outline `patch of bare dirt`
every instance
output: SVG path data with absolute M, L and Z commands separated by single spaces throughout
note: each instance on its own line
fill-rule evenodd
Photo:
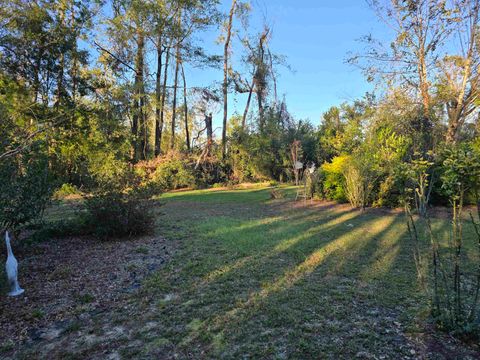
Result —
M 451 219 L 452 217 L 452 209 L 449 207 L 434 206 L 436 207 L 430 207 L 429 212 L 430 216 L 435 217 L 433 218 L 447 219 Z M 466 220 L 470 220 L 470 214 L 471 212 L 474 216 L 477 212 L 476 206 L 470 205 L 466 206 L 464 206 L 463 211 L 463 218 Z
M 436 331 L 432 325 L 428 324 L 424 329 L 424 332 L 410 334 L 409 338 L 416 346 L 419 352 L 417 358 L 422 359 L 443 359 L 447 360 L 452 359 L 466 359 L 471 360 L 480 358 L 480 350 L 478 344 L 468 343 L 470 344 L 465 343 L 458 339 L 448 334 Z
M 107 242 L 86 238 L 73 238 L 54 240 L 33 245 L 18 246 L 14 243 L 14 252 L 19 262 L 19 282 L 26 292 L 15 299 L 0 293 L 0 358 L 2 353 L 11 353 L 23 343 L 43 340 L 48 341 L 56 339 L 63 333 L 74 329 L 78 320 L 84 320 L 94 314 L 101 313 L 110 309 L 122 307 L 126 302 L 130 293 L 134 293 L 146 276 L 161 267 L 170 257 L 173 250 L 171 243 L 160 237 L 144 237 L 144 238 Z M 0 260 L 3 264 L 6 256 L 2 255 Z M 2 254 L 7 253 L 2 245 Z

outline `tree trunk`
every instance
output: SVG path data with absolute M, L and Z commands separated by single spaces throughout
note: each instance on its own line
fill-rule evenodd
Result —
M 257 93 L 257 99 L 259 115 L 260 125 L 260 129 L 263 130 L 264 126 L 264 113 L 263 108 L 264 110 L 263 103 L 263 95 L 261 90 L 258 90 Z
M 140 141 L 140 160 L 146 160 L 148 156 L 149 151 L 148 132 L 147 115 L 145 111 L 146 107 L 146 101 L 145 86 L 143 76 L 143 71 L 142 74 L 142 80 L 140 90 L 140 113 L 139 117 L 140 121 L 139 123 L 141 140 Z
M 421 137 L 420 144 L 420 152 L 425 153 L 432 146 L 431 142 L 430 127 L 430 89 L 428 80 L 426 59 L 426 55 L 425 50 L 423 44 L 423 40 L 419 40 L 421 44 L 418 53 L 418 63 L 417 67 L 419 80 L 419 87 L 422 105 L 422 118 L 420 119 L 419 128 L 418 130 Z
M 78 51 L 78 39 L 77 30 L 75 27 L 75 8 L 72 3 L 71 16 L 71 27 L 74 33 L 74 43 L 72 55 L 72 66 L 71 70 L 72 90 L 72 101 L 74 108 L 76 105 L 76 95 L 78 84 L 78 55 L 77 57 Z
M 140 133 L 139 156 L 140 160 L 145 160 L 147 156 L 147 148 L 148 144 L 145 113 L 145 96 L 144 73 L 144 58 L 145 40 L 143 32 L 139 32 L 138 48 L 139 46 L 138 55 L 138 68 L 137 68 L 139 79 L 138 87 L 139 95 L 139 122 L 138 124 Z
M 157 52 L 157 62 L 156 85 L 156 92 L 155 97 L 156 101 L 155 118 L 155 148 L 154 152 L 155 156 L 159 156 L 161 152 L 161 140 L 163 124 L 161 121 L 161 110 L 162 88 L 161 83 L 162 61 L 162 57 L 163 53 L 162 48 L 162 36 L 161 33 L 158 37 Z
M 472 5 L 471 12 L 472 20 L 468 29 L 470 33 L 468 44 L 468 48 L 465 60 L 465 64 L 462 77 L 462 82 L 455 103 L 455 107 L 449 116 L 449 124 L 446 136 L 447 143 L 455 143 L 457 140 L 457 133 L 459 129 L 463 124 L 467 115 L 464 114 L 466 99 L 467 88 L 468 84 L 471 80 L 472 69 L 472 65 L 475 47 L 476 47 L 478 30 L 477 29 L 479 17 L 479 4 L 478 0 L 475 0 Z
M 137 161 L 143 157 L 143 149 L 145 145 L 143 137 L 144 129 L 144 119 L 142 106 L 143 104 L 143 91 L 144 87 L 143 83 L 144 61 L 144 35 L 141 31 L 137 31 L 137 50 L 135 62 L 135 72 L 134 95 L 134 103 L 133 107 L 134 109 L 132 123 L 132 133 L 134 140 L 134 161 Z M 139 135 L 139 128 L 141 132 Z
M 64 94 L 64 83 L 65 61 L 65 55 L 63 51 L 60 55 L 59 63 L 59 67 L 57 81 L 57 97 L 54 106 L 57 107 L 61 104 Z M 65 5 L 61 5 L 60 16 L 60 22 L 63 28 L 65 25 L 66 6 Z
M 427 75 L 427 68 L 424 50 L 422 48 L 419 53 L 419 63 L 418 67 L 420 91 L 422 100 L 422 106 L 424 119 L 429 119 L 430 115 L 430 102 L 429 87 Z M 422 130 L 426 130 L 423 127 Z
M 212 114 L 210 113 L 209 115 L 205 114 L 205 119 L 204 117 L 205 124 L 205 128 L 207 132 L 207 143 L 201 154 L 198 159 L 195 166 L 195 170 L 196 168 L 197 170 L 201 163 L 205 162 L 208 157 L 210 156 L 211 152 L 211 148 L 213 144 L 213 135 L 212 118 Z
M 249 94 L 248 96 L 246 105 L 242 120 L 242 129 L 245 130 L 246 128 L 246 122 L 250 105 L 251 100 L 253 91 L 255 84 L 254 79 L 252 79 L 252 83 L 249 89 Z
M 176 51 L 176 62 L 175 71 L 174 82 L 172 111 L 171 130 L 171 134 L 170 149 L 174 149 L 175 142 L 175 138 L 176 116 L 177 94 L 178 80 L 178 76 L 180 64 L 180 44 L 177 44 Z
M 35 65 L 33 68 L 34 72 L 34 78 L 33 91 L 34 89 L 33 103 L 36 104 L 38 100 L 39 96 L 40 88 L 40 80 L 39 73 L 40 75 L 41 62 L 43 55 L 43 51 L 40 51 L 40 55 L 36 58 Z
M 187 91 L 187 87 L 185 73 L 184 68 L 182 63 L 181 67 L 183 83 L 183 90 L 184 110 L 184 124 L 185 128 L 186 142 L 187 149 L 189 152 L 191 148 L 190 145 L 190 136 L 189 132 L 188 115 Z
M 169 64 L 170 54 L 170 45 L 167 49 L 166 55 L 165 66 L 163 84 L 162 96 L 160 112 L 160 117 L 159 132 L 158 141 L 159 155 L 161 152 L 161 147 L 162 135 L 164 123 L 164 114 L 167 92 L 168 68 Z
M 211 149 L 213 142 L 213 125 L 212 114 L 208 114 L 210 115 L 205 115 L 205 123 L 207 134 L 207 151 L 206 153 L 208 157 L 211 153 Z
M 236 0 L 233 0 L 229 15 L 229 18 L 226 31 L 227 31 L 227 34 L 224 46 L 224 67 L 223 92 L 224 102 L 223 117 L 222 140 L 222 158 L 225 159 L 226 155 L 226 134 L 227 130 L 228 110 L 228 67 L 229 49 L 231 37 L 231 33 L 232 27 L 233 17 L 236 5 Z
M 264 126 L 264 105 L 263 103 L 266 84 L 265 63 L 265 54 L 264 43 L 266 40 L 268 35 L 268 31 L 269 30 L 265 29 L 260 38 L 259 43 L 259 56 L 258 60 L 259 62 L 256 73 L 255 80 L 257 100 L 258 106 L 259 116 L 260 130 L 263 130 Z
M 270 68 L 270 72 L 272 77 L 273 82 L 274 98 L 274 104 L 276 108 L 276 106 L 278 102 L 277 85 L 276 74 L 275 76 L 273 61 L 273 57 L 271 52 L 270 49 L 268 49 L 269 61 Z

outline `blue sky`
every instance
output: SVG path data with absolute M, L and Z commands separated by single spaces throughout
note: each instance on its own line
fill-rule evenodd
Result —
M 373 33 L 378 36 L 386 31 L 386 27 L 380 23 L 373 12 L 363 0 L 252 0 L 252 19 L 251 28 L 261 30 L 263 17 L 273 28 L 273 36 L 270 46 L 273 52 L 285 55 L 293 70 L 280 69 L 281 74 L 278 83 L 279 95 L 285 94 L 290 112 L 298 119 L 308 119 L 314 124 L 319 124 L 322 113 L 331 106 L 360 97 L 367 91 L 372 90 L 372 85 L 367 83 L 360 71 L 345 63 L 349 51 L 361 50 L 362 44 L 357 41 L 363 35 Z M 206 70 L 190 69 L 187 74 L 190 85 L 203 85 L 222 78 L 221 70 Z M 219 34 L 219 29 L 212 29 L 202 35 L 204 45 L 209 52 L 221 54 L 222 48 L 213 42 Z M 230 103 L 230 113 L 243 112 L 246 95 L 232 96 Z M 222 0 L 222 9 L 227 12 L 232 0 Z

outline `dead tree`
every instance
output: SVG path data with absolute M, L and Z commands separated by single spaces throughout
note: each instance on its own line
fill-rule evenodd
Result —
M 204 163 L 209 156 L 210 158 L 213 141 L 213 117 L 211 113 L 209 115 L 205 114 L 204 118 L 205 124 L 205 128 L 200 131 L 199 135 L 204 131 L 206 130 L 207 134 L 207 140 L 206 145 L 197 161 L 195 168 L 197 169 L 201 163 Z
M 237 1 L 233 0 L 232 3 L 229 15 L 229 19 L 226 28 L 226 35 L 224 47 L 224 65 L 223 69 L 224 73 L 223 86 L 223 100 L 224 104 L 223 113 L 222 144 L 222 158 L 225 159 L 226 155 L 226 132 L 227 128 L 228 106 L 228 68 L 229 50 L 231 37 L 233 18 Z

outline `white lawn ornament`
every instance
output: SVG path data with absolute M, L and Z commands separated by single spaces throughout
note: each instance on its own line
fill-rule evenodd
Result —
M 18 263 L 12 251 L 8 231 L 6 231 L 5 235 L 5 239 L 6 243 L 8 256 L 6 263 L 6 272 L 9 283 L 11 287 L 11 291 L 7 294 L 10 296 L 17 296 L 23 293 L 25 291 L 19 287 L 17 276 L 18 274 Z

